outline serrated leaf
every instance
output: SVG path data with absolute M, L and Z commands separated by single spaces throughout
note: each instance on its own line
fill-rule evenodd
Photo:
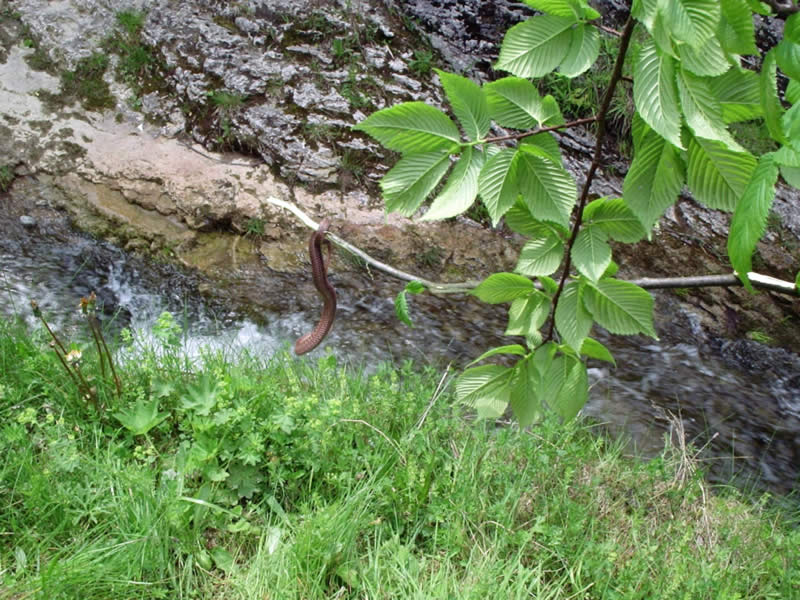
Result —
M 482 301 L 492 304 L 508 302 L 531 293 L 534 289 L 533 282 L 528 278 L 512 273 L 501 272 L 492 274 L 474 289 L 469 293 L 477 297 Z
M 647 291 L 629 282 L 608 278 L 586 286 L 583 295 L 584 305 L 596 322 L 611 333 L 625 335 L 643 333 L 652 337 L 657 337 L 652 321 L 653 305 L 653 298 Z
M 692 137 L 688 145 L 687 160 L 687 183 L 695 198 L 711 208 L 729 211 L 733 211 L 747 184 L 756 165 L 756 159 L 747 152 L 734 152 L 718 141 Z
M 715 34 L 719 23 L 721 14 L 719 0 L 671 0 L 667 2 L 659 2 L 659 11 L 664 17 L 673 39 L 698 47 Z
M 539 125 L 553 125 L 563 123 L 563 119 L 557 105 L 551 96 L 541 97 L 536 88 L 529 80 L 516 77 L 507 77 L 485 84 L 483 88 L 486 96 L 490 116 L 499 126 L 517 129 L 531 129 Z
M 455 393 L 457 400 L 476 408 L 481 418 L 495 418 L 501 416 L 510 401 L 510 383 L 514 373 L 512 369 L 498 365 L 485 365 L 468 369 L 456 380 Z
M 786 88 L 785 93 L 785 97 L 788 102 L 792 104 L 797 104 L 800 100 L 800 81 L 790 80 Z
M 526 296 L 518 298 L 513 301 L 509 310 L 509 321 L 504 335 L 515 335 L 528 336 L 538 331 L 543 325 L 550 313 L 551 302 L 549 297 L 542 293 L 537 291 Z
M 784 136 L 791 141 L 800 142 L 800 104 L 797 104 L 786 110 L 781 120 Z
M 611 249 L 607 242 L 607 234 L 595 226 L 581 227 L 571 252 L 572 261 L 579 272 L 592 281 L 597 281 L 603 274 L 611 261 Z
M 663 54 L 650 39 L 642 45 L 635 62 L 633 92 L 636 109 L 643 120 L 656 132 L 676 147 L 683 149 L 680 137 L 681 119 L 678 102 L 678 95 L 675 78 L 674 59 Z
M 569 421 L 576 417 L 579 412 L 585 405 L 588 399 L 588 379 L 585 365 L 582 361 L 570 356 L 558 356 L 552 363 L 549 375 L 557 373 L 557 380 L 562 381 L 556 399 L 547 401 L 548 406 L 565 421 Z
M 687 125 L 695 136 L 707 139 L 720 141 L 733 151 L 744 152 L 743 148 L 737 143 L 729 132 L 722 118 L 722 108 L 714 96 L 708 81 L 682 69 L 678 74 L 678 86 L 680 99 Z
M 485 155 L 472 147 L 466 147 L 455 165 L 442 191 L 433 201 L 430 207 L 420 220 L 424 221 L 450 218 L 467 210 L 474 202 L 478 192 L 478 178 L 485 161 Z
M 464 132 L 469 140 L 474 141 L 484 138 L 490 127 L 491 123 L 486 97 L 479 86 L 470 80 L 461 76 L 436 69 L 436 70 L 454 113 L 461 124 Z
M 522 346 L 518 344 L 512 344 L 493 348 L 483 353 L 477 358 L 470 362 L 468 366 L 471 366 L 488 358 L 501 354 L 508 354 L 520 356 L 524 356 L 527 354 L 527 350 Z
M 405 289 L 396 295 L 394 305 L 396 315 L 399 320 L 408 326 L 413 328 L 413 324 L 410 318 L 406 294 Z
M 761 103 L 758 73 L 736 67 L 728 70 L 724 75 L 711 79 L 709 83 L 712 93 L 719 103 L 722 109 L 722 120 L 726 123 L 738 122 L 751 120 L 761 117 L 763 113 Z
M 543 152 L 538 156 L 531 153 L 532 147 L 527 147 L 518 153 L 519 157 L 517 175 L 519 190 L 532 215 L 537 219 L 551 221 L 565 227 L 569 226 L 570 215 L 577 198 L 577 188 L 574 178 L 559 164 L 555 163 Z
M 582 299 L 584 284 L 578 281 L 573 281 L 566 285 L 559 299 L 554 316 L 555 320 L 555 325 L 563 342 L 575 350 L 579 350 L 583 345 L 592 328 L 593 320 L 589 312 L 585 309 Z
M 519 145 L 520 149 L 525 150 L 527 146 L 534 146 L 538 149 L 536 153 L 539 154 L 542 152 L 551 160 L 557 164 L 562 164 L 562 155 L 558 141 L 554 138 L 552 133 L 545 132 L 524 138 Z
M 574 0 L 523 0 L 523 2 L 532 8 L 543 13 L 566 18 L 575 19 L 582 18 L 583 13 L 580 9 L 580 4 Z
M 787 184 L 797 189 L 800 189 L 800 168 L 796 167 L 790 167 L 782 166 L 780 170 L 782 176 Z
M 668 207 L 676 201 L 685 180 L 684 166 L 678 149 L 635 117 L 634 122 L 634 142 L 635 150 L 634 159 L 623 183 L 623 194 L 625 202 L 641 222 L 645 229 L 649 231 Z
M 404 289 L 404 291 L 414 294 L 419 294 L 425 291 L 425 286 L 420 282 L 415 280 L 407 283 Z
M 557 270 L 564 256 L 564 243 L 560 235 L 550 227 L 544 224 L 539 224 L 531 236 L 532 238 L 522 248 L 515 270 L 519 273 L 530 276 L 550 275 Z
M 756 45 L 752 14 L 746 0 L 720 0 L 722 16 L 718 32 L 719 37 L 726 51 L 736 54 L 757 54 L 758 50 Z
M 543 409 L 539 396 L 541 384 L 541 379 L 534 366 L 531 357 L 518 362 L 515 368 L 515 373 L 510 385 L 510 402 L 514 415 L 522 428 L 526 427 L 542 416 Z
M 162 413 L 158 412 L 160 399 L 156 397 L 149 400 L 139 397 L 136 401 L 134 405 L 116 411 L 113 415 L 126 429 L 136 436 L 145 435 L 152 429 L 169 417 L 169 413 Z
M 800 44 L 791 42 L 784 38 L 775 48 L 775 55 L 777 64 L 784 73 L 795 80 L 800 80 Z
M 451 149 L 461 141 L 458 129 L 451 119 L 440 110 L 421 102 L 407 102 L 378 111 L 354 127 L 355 130 L 363 131 L 377 140 L 387 148 L 402 153 L 421 153 L 441 149 Z
M 681 66 L 696 75 L 701 76 L 718 76 L 724 74 L 731 66 L 727 56 L 717 39 L 713 37 L 705 41 L 701 46 L 696 48 L 687 44 L 683 44 L 678 47 L 678 53 L 681 60 Z
M 752 267 L 751 256 L 765 230 L 767 217 L 773 201 L 779 169 L 770 155 L 764 155 L 760 159 L 736 207 L 731 222 L 727 246 L 731 264 L 748 290 L 753 291 L 747 276 Z
M 597 59 L 599 52 L 599 36 L 597 30 L 593 27 L 588 25 L 580 24 L 572 29 L 571 38 L 568 51 L 558 68 L 560 73 L 565 76 L 570 78 L 574 78 L 588 70 Z
M 777 77 L 777 70 L 774 47 L 764 57 L 760 74 L 760 82 L 761 102 L 764 113 L 764 120 L 771 137 L 782 144 L 786 142 L 781 124 L 781 118 L 783 114 L 783 108 L 778 96 L 776 77 Z
M 623 199 L 617 198 L 601 198 L 592 202 L 584 209 L 583 222 L 598 227 L 614 240 L 627 243 L 634 243 L 642 239 L 646 233 L 640 221 L 627 205 Z
M 510 28 L 506 33 L 502 43 L 499 57 L 494 69 L 507 71 L 522 78 L 533 78 L 540 77 L 554 70 L 566 56 L 571 38 L 571 28 L 576 22 L 576 18 L 567 18 L 550 15 L 542 15 L 533 17 Z
M 579 353 L 593 359 L 609 362 L 616 366 L 616 361 L 611 353 L 603 344 L 596 340 L 587 337 L 583 343 Z
M 480 172 L 478 180 L 479 193 L 495 226 L 503 215 L 515 202 L 519 194 L 518 179 L 517 175 L 518 169 L 517 151 L 508 148 L 502 150 L 487 160 Z
M 381 179 L 380 184 L 386 204 L 388 212 L 398 212 L 405 216 L 410 217 L 434 189 L 450 167 L 449 153 L 445 151 L 435 151 L 419 154 L 410 154 L 402 157 L 388 173 Z

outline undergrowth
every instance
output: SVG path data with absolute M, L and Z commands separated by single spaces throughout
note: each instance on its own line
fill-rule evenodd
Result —
M 99 369 L 91 341 L 81 346 L 82 373 L 96 389 L 97 405 L 82 396 L 46 343 L 46 336 L 3 321 L 0 328 L 0 598 L 555 598 L 797 598 L 799 582 L 797 512 L 779 511 L 766 502 L 710 489 L 691 459 L 691 450 L 666 445 L 663 455 L 646 463 L 624 457 L 621 444 L 597 434 L 589 424 L 545 422 L 532 433 L 473 419 L 452 402 L 439 374 L 410 364 L 384 365 L 373 372 L 343 368 L 331 354 L 307 363 L 282 354 L 269 358 L 208 352 L 194 363 L 180 350 L 181 327 L 167 314 L 156 324 L 157 347 L 143 345 L 136 336 L 125 332 L 115 353 L 122 392 Z

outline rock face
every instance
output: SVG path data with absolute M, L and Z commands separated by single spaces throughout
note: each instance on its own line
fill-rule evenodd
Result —
M 385 219 L 375 185 L 394 159 L 370 139 L 350 129 L 373 110 L 411 99 L 442 105 L 442 96 L 431 68 L 434 64 L 484 80 L 495 77 L 490 68 L 504 31 L 531 13 L 526 5 L 508 0 L 336 0 L 266 0 L 173 2 L 169 0 L 11 0 L 0 22 L 0 61 L 0 150 L 18 175 L 39 177 L 58 191 L 52 197 L 72 211 L 81 226 L 130 247 L 152 251 L 168 248 L 188 264 L 209 264 L 201 251 L 205 234 L 241 234 L 262 229 L 260 251 L 273 270 L 300 270 L 303 243 L 296 247 L 287 215 L 263 201 L 268 197 L 290 198 L 312 215 L 334 213 L 352 242 L 412 270 L 423 264 L 427 277 L 459 279 L 512 268 L 521 240 L 466 223 L 419 225 L 393 215 Z M 728 215 L 703 209 L 685 197 L 667 215 L 653 244 L 618 249 L 623 275 L 669 275 L 729 271 L 724 249 Z M 785 320 L 773 338 L 796 348 L 798 302 L 763 294 L 754 299 L 739 291 L 704 290 L 684 299 L 714 332 L 735 336 Z M 104 79 L 117 101 L 113 112 L 90 113 L 58 100 L 61 70 L 73 70 L 99 50 L 112 58 Z M 793 277 L 799 255 L 797 237 L 800 231 L 796 194 L 781 191 L 775 205 L 776 218 L 759 250 L 766 271 L 783 278 Z M 594 144 L 592 135 L 574 128 L 560 136 L 568 168 L 581 183 Z M 594 195 L 620 195 L 622 179 L 609 169 L 592 186 Z M 128 65 L 119 41 L 142 62 L 118 82 L 112 73 Z M 612 20 L 625 17 L 627 3 L 602 1 Z M 49 62 L 49 73 L 27 67 L 33 57 Z M 133 15 L 134 25 L 126 32 L 120 14 Z M 625 161 L 615 160 L 612 170 L 624 174 Z M 388 232 L 385 226 L 405 228 L 404 235 Z M 729 317 L 731 302 L 737 307 L 737 320 Z

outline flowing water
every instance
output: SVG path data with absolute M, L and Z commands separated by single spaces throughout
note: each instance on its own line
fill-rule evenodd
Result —
M 691 314 L 684 314 L 670 295 L 657 296 L 660 342 L 640 337 L 598 336 L 612 349 L 619 366 L 591 365 L 592 392 L 585 413 L 606 424 L 611 430 L 628 433 L 637 452 L 649 456 L 663 448 L 665 435 L 679 428 L 698 449 L 711 477 L 725 482 L 734 474 L 777 492 L 795 490 L 800 472 L 800 359 L 794 354 L 746 340 L 728 341 L 706 336 Z M 135 257 L 115 247 L 69 230 L 64 218 L 43 210 L 35 225 L 24 226 L 8 202 L 0 223 L 5 234 L 0 242 L 0 311 L 7 316 L 20 316 L 36 327 L 28 302 L 34 298 L 65 337 L 79 335 L 78 299 L 94 290 L 103 309 L 103 322 L 112 329 L 127 327 L 145 336 L 161 312 L 169 310 L 187 327 L 186 346 L 190 354 L 204 347 L 235 350 L 240 347 L 268 356 L 287 346 L 313 326 L 319 310 L 310 281 L 273 274 L 267 268 L 248 268 L 237 274 L 224 296 L 208 292 L 215 284 L 168 265 Z M 487 307 L 472 299 L 415 297 L 410 302 L 416 327 L 409 329 L 394 318 L 393 296 L 402 286 L 397 282 L 334 271 L 331 278 L 339 293 L 339 311 L 332 335 L 324 343 L 347 363 L 370 366 L 383 359 L 413 359 L 462 366 L 488 347 L 501 344 L 505 313 L 500 307 Z

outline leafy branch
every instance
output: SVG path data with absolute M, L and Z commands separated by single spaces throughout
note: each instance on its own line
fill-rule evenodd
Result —
M 570 274 L 572 251 L 576 241 L 583 222 L 583 215 L 589 195 L 590 188 L 596 173 L 603 159 L 603 147 L 605 143 L 607 118 L 616 87 L 622 76 L 623 67 L 634 28 L 635 22 L 630 15 L 620 36 L 620 45 L 618 54 L 608 86 L 601 101 L 601 105 L 596 117 L 597 126 L 594 156 L 590 165 L 577 207 L 576 215 L 565 251 L 565 263 L 557 290 L 552 300 L 554 312 L 557 309 L 566 281 Z M 545 338 L 545 342 L 553 339 L 555 320 L 551 320 L 548 332 Z

